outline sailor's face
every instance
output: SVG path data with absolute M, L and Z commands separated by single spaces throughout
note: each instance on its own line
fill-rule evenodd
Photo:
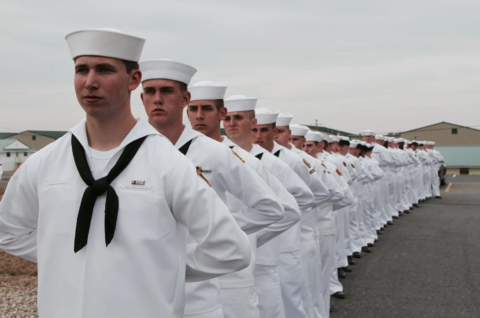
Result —
M 277 128 L 273 128 L 273 124 L 267 124 L 263 125 L 258 125 L 251 131 L 252 137 L 252 142 L 270 151 L 273 147 L 273 142 L 275 133 Z
M 309 154 L 310 155 L 314 157 L 316 157 L 317 153 L 317 147 L 313 141 L 306 141 L 304 144 L 303 150 Z
M 126 67 L 120 59 L 95 56 L 81 56 L 75 59 L 75 70 L 74 83 L 76 95 L 79 102 L 88 115 L 93 117 L 110 116 L 114 113 L 118 113 L 122 108 L 129 107 L 130 92 L 139 86 L 141 78 L 141 72 L 138 70 L 133 70 L 129 75 L 126 71 Z
M 291 137 L 290 135 L 289 141 L 298 149 L 302 150 L 305 140 L 306 139 L 302 136 L 296 136 L 292 135 Z
M 285 147 L 287 147 L 289 143 L 289 140 L 291 132 L 290 131 L 288 126 L 280 126 L 282 127 L 277 127 L 277 134 L 275 134 L 275 141 L 281 145 Z
M 332 142 L 329 144 L 329 148 L 331 152 L 337 152 L 338 150 L 337 145 L 338 147 L 338 143 L 336 142 Z
M 373 136 L 363 136 L 363 140 L 368 143 L 374 143 L 375 141 L 375 137 Z
M 223 106 L 220 110 L 217 106 L 217 101 L 213 100 L 197 100 L 189 103 L 187 110 L 187 115 L 193 129 L 206 135 L 209 136 L 215 131 L 220 129 L 220 121 L 224 119 L 226 114 L 226 110 Z
M 341 146 L 338 146 L 338 150 L 340 154 L 345 155 L 348 153 L 350 148 L 349 145 L 345 145 Z
M 228 112 L 225 117 L 223 124 L 225 132 L 230 139 L 234 140 L 240 138 L 244 138 L 250 136 L 252 129 L 256 127 L 256 119 L 251 117 L 248 112 Z
M 182 121 L 183 109 L 187 106 L 190 101 L 190 93 L 187 91 L 182 89 L 181 83 L 173 80 L 161 79 L 153 79 L 142 82 L 143 90 L 141 96 L 149 121 L 154 127 L 163 127 L 172 123 L 177 123 Z
M 323 140 L 319 142 L 317 146 L 317 153 L 319 152 L 323 152 L 323 149 L 325 149 L 325 140 L 324 142 Z

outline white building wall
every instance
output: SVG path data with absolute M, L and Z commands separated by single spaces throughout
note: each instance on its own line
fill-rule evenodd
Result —
M 0 158 L 2 165 L 3 171 L 13 171 L 17 168 L 19 164 L 25 162 L 25 160 L 33 154 L 34 153 L 26 152 L 27 156 L 26 157 L 24 152 L 20 152 L 14 151 L 15 152 L 10 152 L 10 157 L 7 157 L 7 152 L 0 152 Z

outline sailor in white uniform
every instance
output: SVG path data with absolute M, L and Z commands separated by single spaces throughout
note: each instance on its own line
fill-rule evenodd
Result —
M 337 147 L 338 151 L 337 157 L 342 160 L 342 164 L 346 167 L 352 179 L 352 183 L 349 187 L 352 193 L 353 197 L 353 203 L 347 208 L 345 222 L 344 221 L 345 233 L 345 239 L 348 265 L 354 265 L 355 263 L 353 260 L 353 242 L 352 233 L 350 232 L 351 224 L 356 222 L 356 212 L 358 208 L 357 189 L 357 180 L 359 177 L 358 170 L 353 162 L 355 162 L 349 153 L 350 145 L 350 138 L 345 136 L 340 136 L 340 140 Z M 342 270 L 347 272 L 352 271 L 349 267 L 343 267 Z
M 418 203 L 422 203 L 425 199 L 423 188 L 423 168 L 422 161 L 420 157 L 418 146 L 419 146 L 419 142 L 417 140 L 413 140 L 410 145 L 410 149 L 412 150 L 415 155 L 415 159 L 417 164 L 415 168 L 415 186 L 417 194 L 418 202 Z
M 341 185 L 341 178 L 337 172 L 335 165 L 317 156 L 322 151 L 325 144 L 323 141 L 324 137 L 321 133 L 309 131 L 305 137 L 305 151 L 311 156 L 315 158 L 326 170 L 326 175 L 333 179 L 328 184 L 331 189 L 335 189 L 335 196 L 330 199 L 327 203 L 321 205 L 318 209 L 317 221 L 315 225 L 316 256 L 317 260 L 315 285 L 316 283 L 316 294 L 320 293 L 321 298 L 314 298 L 314 311 L 315 317 L 328 317 L 330 309 L 330 275 L 336 268 L 335 237 L 336 230 L 334 213 L 341 208 L 349 204 L 345 191 L 349 187 L 344 183 L 345 189 Z M 341 291 L 334 296 L 340 298 L 344 298 L 343 292 Z
M 258 125 L 270 124 L 276 121 L 277 114 L 269 114 L 255 118 L 255 109 L 258 98 L 241 95 L 230 96 L 224 101 L 228 112 L 223 122 L 225 131 L 230 140 L 224 136 L 224 142 L 229 142 L 236 145 L 243 151 L 247 151 L 269 169 L 272 173 L 284 186 L 298 204 L 301 209 L 312 204 L 314 197 L 310 190 L 295 172 L 281 160 L 260 146 L 252 144 L 252 130 Z M 281 246 L 283 237 L 290 235 L 285 233 L 281 236 L 277 237 L 258 249 L 256 258 L 255 277 L 255 287 L 259 300 L 260 317 L 285 317 L 283 302 L 281 294 L 280 277 L 278 267 Z
M 305 135 L 309 132 L 309 128 L 303 125 L 295 124 L 289 124 L 290 136 L 288 145 L 291 150 L 296 153 L 309 162 L 314 169 L 316 174 L 321 178 L 323 183 L 327 184 L 331 193 L 329 198 L 320 205 L 312 208 L 312 220 L 305 221 L 305 226 L 311 227 L 310 235 L 304 237 L 302 241 L 302 260 L 304 267 L 304 277 L 307 283 L 309 294 L 305 292 L 303 299 L 307 314 L 310 318 L 315 316 L 315 311 L 323 313 L 325 310 L 319 288 L 315 277 L 319 277 L 319 268 L 320 256 L 317 250 L 318 245 L 316 238 L 318 219 L 321 213 L 320 208 L 328 204 L 334 204 L 342 199 L 341 189 L 331 175 L 327 173 L 328 169 L 320 164 L 317 158 L 311 156 L 303 150 L 306 138 Z M 286 118 L 287 114 L 283 114 L 282 118 Z M 336 199 L 331 200 L 335 195 Z
M 429 154 L 432 161 L 431 171 L 432 187 L 432 194 L 435 198 L 440 199 L 441 199 L 440 190 L 440 180 L 438 174 L 439 169 L 444 160 L 440 153 L 436 150 L 434 148 L 435 142 L 430 141 L 428 142 L 427 143 L 427 147 L 426 152 Z
M 295 227 L 288 231 L 285 235 L 290 235 L 282 245 L 279 263 L 282 292 L 282 296 L 285 308 L 285 313 L 286 317 L 307 317 L 302 299 L 304 291 L 305 285 L 303 280 L 298 278 L 303 276 L 303 269 L 300 248 L 301 250 L 300 237 L 308 236 L 311 231 L 311 227 L 306 225 L 303 219 L 312 220 L 312 211 L 309 207 L 317 206 L 330 197 L 329 191 L 327 187 L 316 174 L 310 163 L 295 153 L 273 141 L 273 137 L 277 130 L 274 122 L 270 124 L 259 125 L 252 131 L 252 137 L 254 142 L 269 151 L 290 166 L 309 187 L 314 195 L 314 201 L 312 205 L 302 210 L 302 220 L 299 227 Z M 256 109 L 256 114 L 279 114 L 277 109 Z M 286 142 L 288 145 L 288 138 Z
M 151 125 L 170 140 L 180 152 L 193 162 L 199 171 L 210 183 L 221 199 L 225 202 L 227 193 L 238 199 L 241 203 L 236 211 L 229 207 L 236 221 L 245 233 L 252 234 L 282 219 L 284 215 L 284 211 L 277 197 L 267 184 L 233 151 L 226 146 L 202 134 L 184 126 L 182 122 L 183 110 L 190 102 L 191 95 L 187 87 L 196 70 L 192 67 L 185 64 L 169 60 L 162 59 L 141 62 L 140 67 L 146 76 L 142 82 L 143 90 L 141 97 Z M 185 317 L 223 317 L 219 296 L 219 288 L 217 278 L 212 280 L 186 284 L 185 288 L 186 296 Z M 188 240 L 188 246 L 195 244 L 195 240 Z
M 111 29 L 96 29 L 73 32 L 66 37 L 75 66 L 75 89 L 78 100 L 87 116 L 64 136 L 36 153 L 23 164 L 11 180 L 0 207 L 0 249 L 38 263 L 39 272 L 38 307 L 40 317 L 58 318 L 151 317 L 184 317 L 184 282 L 202 280 L 240 270 L 248 266 L 251 256 L 248 238 L 235 221 L 230 212 L 217 195 L 196 171 L 194 165 L 174 148 L 169 141 L 144 120 L 133 118 L 130 107 L 130 93 L 140 85 L 142 74 L 138 69 L 138 63 L 145 40 Z M 197 243 L 186 249 L 187 230 Z
M 224 105 L 230 108 L 235 107 L 229 103 L 231 98 L 224 102 L 225 85 L 217 84 L 210 81 L 201 81 L 189 87 L 192 97 L 187 110 L 187 114 L 193 129 L 200 131 L 213 140 L 221 142 L 238 154 L 271 188 L 284 208 L 285 212 L 284 218 L 267 227 L 249 236 L 252 244 L 252 262 L 248 268 L 239 272 L 223 276 L 218 279 L 220 290 L 220 299 L 225 317 L 230 318 L 238 317 L 245 318 L 259 316 L 257 296 L 254 283 L 255 279 L 256 265 L 258 257 L 262 258 L 262 252 L 258 256 L 257 247 L 270 246 L 270 242 L 279 240 L 276 236 L 285 231 L 300 221 L 300 212 L 295 200 L 262 162 L 243 149 L 236 145 L 227 138 L 221 135 L 220 126 L 220 121 L 226 117 L 226 109 Z M 242 202 L 227 193 L 227 205 L 232 211 L 236 211 L 242 206 Z M 241 105 L 255 108 L 256 98 L 242 99 Z M 243 127 L 243 133 L 249 138 L 251 147 L 251 127 Z M 278 299 L 282 300 L 278 279 Z

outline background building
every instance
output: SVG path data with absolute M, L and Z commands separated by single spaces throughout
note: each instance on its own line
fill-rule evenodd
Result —
M 22 163 L 36 151 L 36 150 L 29 147 L 23 143 L 18 140 L 14 139 L 0 139 L 0 158 L 2 165 L 3 171 L 13 171 Z
M 480 175 L 480 130 L 469 127 L 454 124 L 446 122 L 439 123 L 419 128 L 401 133 L 401 137 L 411 140 L 422 140 L 433 141 L 436 143 L 435 147 L 443 155 L 447 169 L 447 174 L 461 174 Z
M 480 130 L 468 127 L 458 125 L 446 122 L 439 123 L 407 131 L 401 133 L 401 137 L 410 140 L 424 140 L 436 142 L 436 146 L 448 146 L 471 145 L 475 145 L 480 146 Z
M 46 131 L 28 130 L 18 133 L 0 133 L 0 138 L 2 139 L 6 138 L 19 140 L 20 141 L 31 148 L 39 150 L 61 137 L 67 133 L 66 131 Z

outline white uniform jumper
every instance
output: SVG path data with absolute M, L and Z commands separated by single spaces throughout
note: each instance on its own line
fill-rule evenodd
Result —
M 237 224 L 231 214 L 212 189 L 198 176 L 192 163 L 176 150 L 169 141 L 144 120 L 140 119 L 114 153 L 109 153 L 112 159 L 101 158 L 93 159 L 88 142 L 84 119 L 63 137 L 39 151 L 26 161 L 12 178 L 0 207 L 0 249 L 38 263 L 38 308 L 40 317 L 59 318 L 69 317 L 78 318 L 184 317 L 184 280 L 193 281 L 207 279 L 245 268 L 250 262 L 250 245 L 247 237 Z M 84 149 L 87 160 L 97 176 L 105 176 L 115 164 L 127 144 L 142 137 L 147 137 L 130 163 L 110 184 L 119 196 L 119 207 L 114 238 L 106 248 L 104 230 L 106 194 L 99 196 L 95 203 L 88 236 L 88 244 L 75 254 L 73 248 L 76 224 L 81 198 L 87 186 L 80 176 L 73 158 L 71 139 L 73 133 Z M 187 230 L 197 243 L 186 248 Z M 100 161 L 107 164 L 101 172 Z

